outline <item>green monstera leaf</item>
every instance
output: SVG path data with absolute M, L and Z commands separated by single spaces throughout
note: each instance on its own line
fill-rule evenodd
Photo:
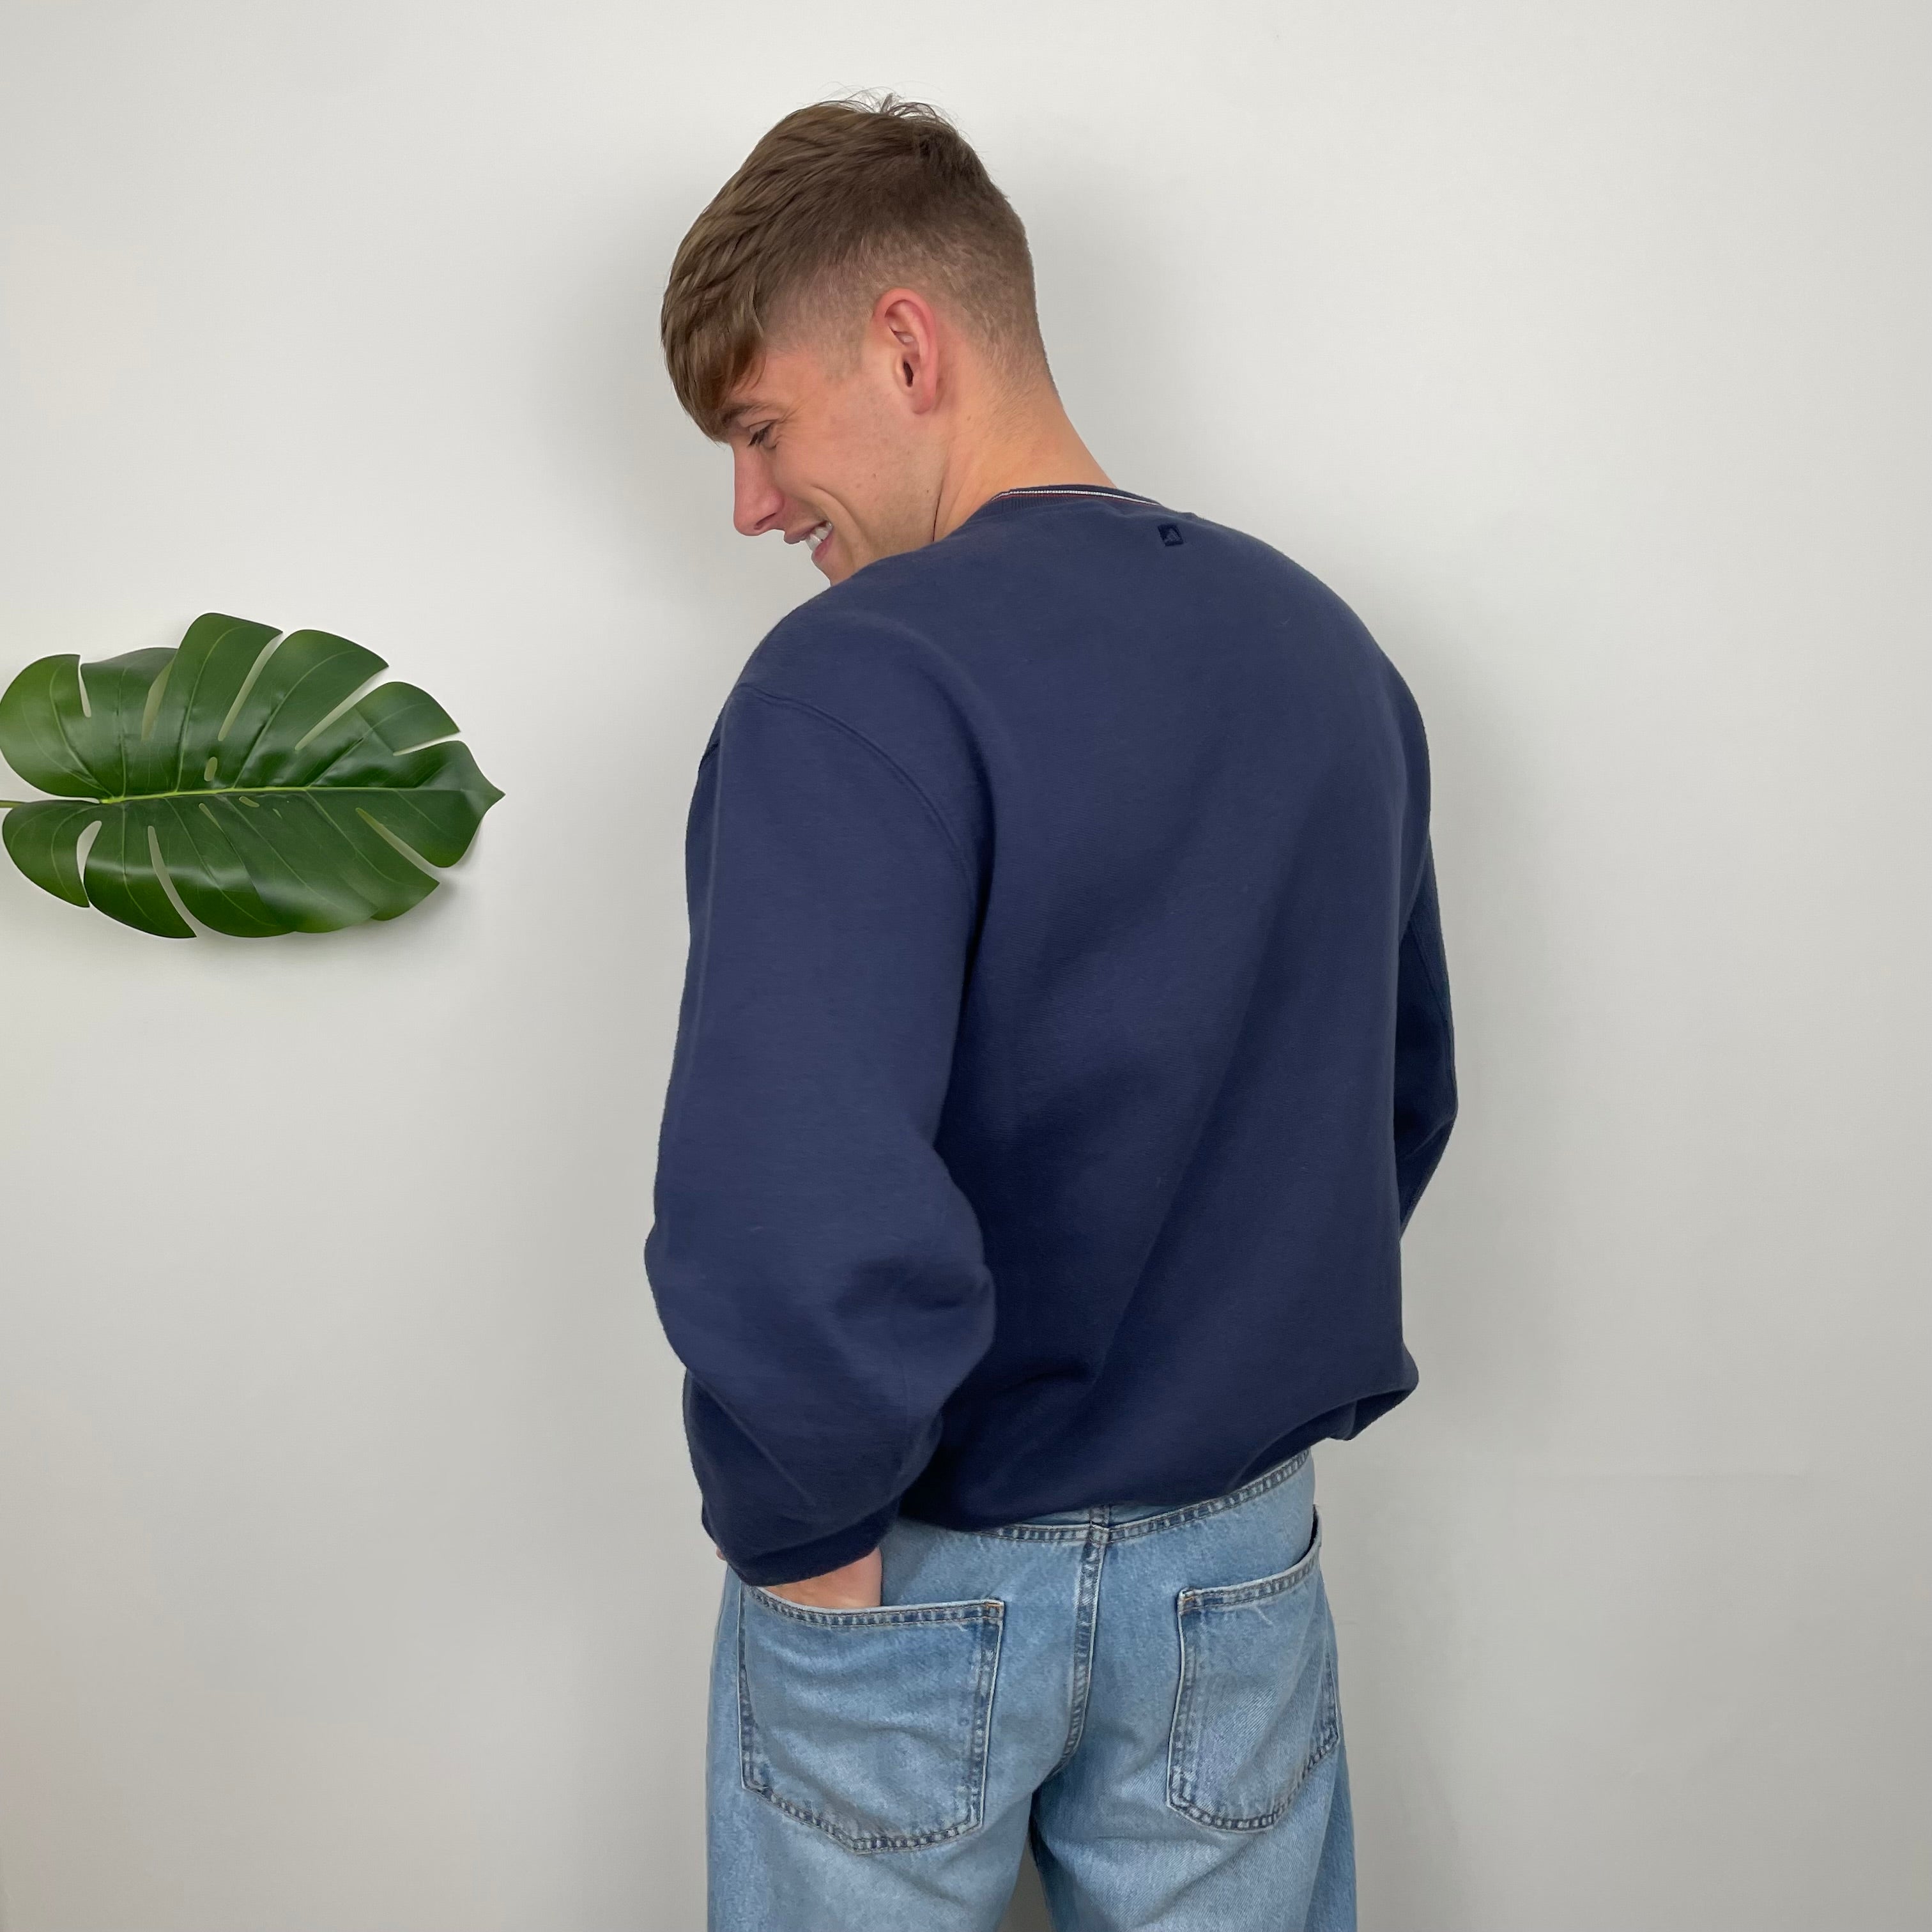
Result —
M 168 884 L 194 919 L 218 932 L 244 937 L 330 930 L 397 916 L 421 902 L 439 882 L 430 869 L 460 859 L 500 791 L 484 778 L 442 707 L 416 686 L 388 682 L 340 708 L 386 662 L 351 640 L 315 630 L 289 632 L 219 614 L 196 618 L 176 649 L 140 650 L 83 666 L 71 653 L 29 664 L 0 696 L 0 752 L 22 778 L 56 797 L 10 805 L 0 825 L 6 848 L 22 872 L 50 892 L 159 936 L 194 936 L 170 897 Z

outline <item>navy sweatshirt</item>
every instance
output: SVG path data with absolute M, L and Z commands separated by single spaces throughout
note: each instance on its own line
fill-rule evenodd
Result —
M 698 762 L 686 840 L 690 941 L 644 1259 L 661 1319 L 686 1375 L 684 1419 L 709 1534 L 746 1580 L 786 1582 L 842 1565 L 874 1548 L 896 1514 L 968 1528 L 1115 1501 L 1181 1504 L 1226 1492 L 1316 1439 L 1352 1436 L 1415 1385 L 1400 1324 L 1399 1238 L 1449 1136 L 1456 1106 L 1449 999 L 1429 836 L 1429 772 L 1422 720 L 1405 682 L 1342 599 L 1267 542 L 1132 492 L 1082 484 L 1003 491 L 938 542 L 870 562 L 782 619 L 746 663 Z

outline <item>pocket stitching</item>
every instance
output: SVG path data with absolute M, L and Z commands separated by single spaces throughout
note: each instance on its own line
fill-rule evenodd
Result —
M 955 1603 L 914 1606 L 879 1606 L 866 1608 L 835 1608 L 802 1605 L 779 1596 L 760 1586 L 748 1584 L 764 1606 L 795 1620 L 828 1628 L 865 1628 L 928 1623 L 937 1624 L 998 1622 L 1005 1606 L 998 1599 L 963 1600 Z
M 1240 1817 L 1214 1812 L 1186 1795 L 1190 1784 L 1175 1761 L 1174 1741 L 1170 1743 L 1169 1806 L 1197 1822 L 1220 1828 L 1238 1831 L 1259 1831 L 1276 1825 L 1299 1795 L 1312 1774 L 1333 1750 L 1340 1737 L 1339 1713 L 1330 1656 L 1324 1652 L 1322 1666 L 1322 1682 L 1317 1696 L 1322 1714 L 1320 1727 L 1311 1752 L 1277 1806 L 1268 1813 Z
M 1182 1589 L 1176 1596 L 1177 1628 L 1181 1660 L 1170 1732 L 1168 1802 L 1171 1807 L 1197 1822 L 1223 1829 L 1256 1832 L 1275 1825 L 1292 1806 L 1311 1774 L 1333 1750 L 1340 1735 L 1332 1640 L 1324 1643 L 1321 1683 L 1317 1690 L 1318 1729 L 1309 1754 L 1276 1807 L 1264 1814 L 1242 1817 L 1219 1813 L 1196 1802 L 1184 1765 L 1199 1743 L 1200 1728 L 1198 1652 L 1191 1652 L 1187 1641 L 1187 1618 L 1204 1609 L 1238 1607 L 1283 1594 L 1307 1581 L 1318 1559 L 1322 1534 L 1318 1513 L 1315 1511 L 1310 1548 L 1289 1569 L 1247 1583 Z
M 1179 1594 L 1184 1609 L 1234 1607 L 1261 1600 L 1295 1588 L 1317 1564 L 1322 1544 L 1322 1528 L 1318 1508 L 1311 1508 L 1312 1526 L 1310 1546 L 1297 1562 L 1286 1570 L 1250 1582 L 1232 1585 L 1184 1588 Z
M 947 1826 L 914 1833 L 876 1833 L 856 1838 L 821 1814 L 783 1796 L 760 1776 L 754 1739 L 755 1725 L 746 1655 L 746 1622 L 741 1603 L 737 1635 L 741 1781 L 745 1788 L 784 1814 L 821 1832 L 842 1847 L 857 1854 L 917 1849 L 957 1839 L 978 1829 L 983 1822 L 990 1756 L 990 1725 L 1003 1642 L 1004 1602 L 991 1599 L 956 1605 L 881 1607 L 871 1611 L 817 1612 L 776 1598 L 752 1585 L 772 1607 L 829 1627 L 862 1628 L 916 1624 L 980 1625 L 967 1762 L 955 1786 L 955 1801 L 966 1806 L 965 1816 Z M 938 1610 L 946 1614 L 922 1616 L 922 1610 Z

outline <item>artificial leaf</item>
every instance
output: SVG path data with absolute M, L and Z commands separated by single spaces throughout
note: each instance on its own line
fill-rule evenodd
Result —
M 388 682 L 346 704 L 386 662 L 350 640 L 312 629 L 278 634 L 272 627 L 212 613 L 196 620 L 176 649 L 139 651 L 83 665 L 74 654 L 44 658 L 24 668 L 0 697 L 0 753 L 21 776 L 56 797 L 10 805 L 0 828 L 8 852 L 28 878 L 56 896 L 163 937 L 193 937 L 167 890 L 203 926 L 237 937 L 331 930 L 406 912 L 439 883 L 432 870 L 460 860 L 500 790 L 485 779 L 442 707 L 416 686 Z

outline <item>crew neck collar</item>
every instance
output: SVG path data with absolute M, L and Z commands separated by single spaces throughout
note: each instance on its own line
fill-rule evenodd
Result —
M 1094 499 L 1128 505 L 1162 507 L 1156 499 L 1111 486 L 1085 483 L 1013 486 L 989 496 L 955 527 L 955 532 L 1001 511 L 1014 514 L 1013 506 L 1027 503 Z
M 1012 498 L 1050 497 L 1074 496 L 1091 496 L 1156 506 L 1157 500 L 1112 486 L 1088 483 L 1068 483 L 1012 487 L 994 493 L 986 500 L 986 504 Z

